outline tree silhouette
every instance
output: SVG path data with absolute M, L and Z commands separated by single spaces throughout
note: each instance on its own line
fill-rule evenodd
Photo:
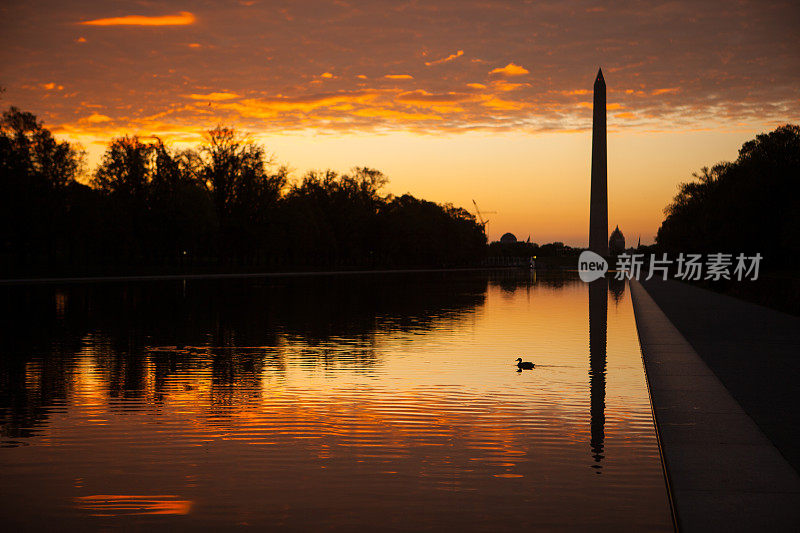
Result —
M 350 173 L 341 175 L 331 170 L 322 172 L 310 171 L 298 182 L 292 185 L 286 196 L 287 233 L 293 232 L 296 238 L 289 240 L 289 254 L 297 260 L 305 260 L 317 266 L 333 266 L 350 263 L 366 266 L 373 260 L 378 237 L 377 216 L 384 199 L 379 192 L 387 181 L 384 175 L 378 171 L 364 167 L 357 167 Z
M 84 167 L 85 154 L 81 149 L 67 142 L 57 142 L 52 135 L 33 114 L 12 107 L 3 113 L 0 123 L 0 174 L 4 184 L 36 188 L 42 190 L 62 189 L 75 180 L 80 174 Z
M 30 271 L 38 266 L 52 266 L 69 248 L 65 240 L 69 236 L 68 229 L 62 222 L 74 209 L 75 188 L 81 188 L 75 180 L 83 171 L 85 155 L 80 148 L 69 143 L 57 141 L 34 115 L 11 107 L 0 117 L 0 220 L 0 253 L 3 268 L 8 271 L 21 270 Z
M 766 267 L 796 266 L 799 259 L 800 227 L 800 145 L 800 125 L 784 125 L 769 133 L 761 134 L 741 147 L 737 161 L 720 163 L 693 175 L 695 180 L 680 185 L 678 194 L 665 209 L 666 217 L 658 231 L 656 239 L 658 245 L 668 251 L 712 253 L 762 253 Z
M 232 128 L 219 126 L 207 132 L 205 142 L 190 157 L 193 175 L 210 193 L 215 207 L 221 235 L 221 248 L 227 259 L 236 258 L 240 260 L 251 254 L 247 253 L 248 244 L 257 241 L 264 241 L 263 229 L 270 221 L 270 212 L 274 209 L 287 182 L 288 170 L 283 166 L 270 174 L 269 169 L 273 161 L 267 157 L 265 149 Z
M 4 275 L 63 274 L 87 274 L 287 268 L 371 268 L 383 266 L 437 266 L 475 264 L 484 255 L 485 234 L 472 215 L 460 208 L 428 202 L 407 195 L 397 198 L 380 193 L 388 181 L 380 171 L 362 166 L 342 174 L 330 170 L 309 172 L 297 180 L 290 180 L 288 168 L 276 165 L 264 148 L 233 128 L 219 126 L 207 132 L 202 144 L 194 149 L 173 150 L 157 137 L 124 136 L 112 139 L 86 187 L 77 181 L 84 169 L 84 153 L 76 146 L 56 140 L 34 115 L 11 108 L 3 115 L 0 132 L 0 189 L 3 212 L 1 268 Z
M 155 165 L 155 149 L 152 144 L 144 143 L 136 136 L 124 136 L 113 140 L 102 157 L 102 161 L 94 174 L 93 184 L 100 191 L 110 195 L 131 199 L 137 199 L 143 201 L 146 197 L 151 180 L 152 182 Z

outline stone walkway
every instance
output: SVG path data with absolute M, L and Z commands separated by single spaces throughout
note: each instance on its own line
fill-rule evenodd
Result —
M 800 318 L 676 281 L 651 280 L 642 283 L 649 294 L 749 415 L 798 472 L 800 472 L 800 366 Z
M 788 354 L 800 329 L 791 329 L 793 317 L 673 281 L 647 282 L 646 290 L 637 281 L 631 281 L 631 291 L 645 368 L 664 461 L 679 529 L 685 531 L 795 531 L 800 523 L 800 477 L 774 444 L 729 390 L 725 378 L 732 374 L 742 397 L 759 407 L 758 413 L 772 411 L 763 423 L 768 426 L 777 419 L 797 417 L 794 403 L 771 403 L 791 392 L 766 390 L 769 373 L 780 383 L 790 381 L 775 375 L 775 365 L 764 360 L 778 354 L 780 363 L 790 364 L 793 360 Z M 757 367 L 759 358 L 767 369 L 733 372 L 738 364 Z M 768 350 L 758 349 L 766 341 L 781 347 Z M 759 387 L 765 387 L 763 400 L 758 400 Z M 758 374 L 748 385 L 745 375 Z M 789 428 L 782 435 L 790 434 L 797 428 Z M 795 345 L 795 353 L 800 353 L 800 345 Z

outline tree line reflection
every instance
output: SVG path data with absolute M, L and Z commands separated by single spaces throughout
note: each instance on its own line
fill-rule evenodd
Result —
M 155 402 L 160 399 L 170 375 L 209 370 L 221 404 L 227 403 L 225 388 L 248 380 L 255 385 L 264 370 L 285 371 L 287 353 L 310 365 L 350 364 L 354 369 L 367 369 L 378 361 L 373 342 L 376 335 L 394 332 L 428 331 L 474 310 L 485 301 L 487 280 L 479 276 L 450 277 L 443 283 L 443 273 L 423 274 L 269 278 L 258 280 L 209 280 L 118 283 L 4 287 L 0 303 L 10 320 L 2 335 L 6 356 L 0 359 L 0 418 L 5 436 L 31 436 L 31 428 L 46 417 L 46 406 L 65 399 L 76 377 L 78 355 L 90 352 L 95 369 L 103 378 L 111 398 L 142 398 L 151 380 Z M 346 349 L 331 349 L 339 343 Z
M 351 276 L 249 280 L 219 280 L 56 286 L 5 287 L 2 302 L 6 316 L 12 317 L 3 339 L 7 356 L 0 359 L 0 417 L 3 439 L 30 438 L 47 419 L 50 406 L 66 400 L 79 377 L 81 357 L 88 355 L 110 398 L 139 400 L 158 405 L 174 393 L 175 376 L 208 375 L 208 415 L 223 417 L 232 410 L 259 403 L 265 382 L 280 382 L 290 360 L 302 366 L 330 369 L 343 364 L 355 372 L 368 372 L 382 357 L 375 347 L 377 335 L 395 332 L 424 332 L 456 322 L 483 305 L 489 285 L 510 294 L 537 286 L 556 289 L 583 282 L 564 276 L 536 277 L 535 273 L 496 270 L 484 276 L 440 274 L 355 277 Z M 588 286 L 589 324 L 590 453 L 599 473 L 604 456 L 608 294 L 619 303 L 625 283 L 600 279 Z M 189 379 L 178 394 L 197 394 Z M 118 403 L 116 408 L 125 409 L 126 403 Z

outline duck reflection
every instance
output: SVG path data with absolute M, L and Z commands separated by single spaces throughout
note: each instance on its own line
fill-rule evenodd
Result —
M 590 429 L 591 433 L 590 440 L 591 453 L 595 463 L 593 466 L 599 473 L 602 468 L 601 462 L 604 457 L 605 394 L 606 380 L 606 368 L 607 332 L 608 282 L 604 277 L 589 283 L 589 342 L 590 414 L 591 418 Z

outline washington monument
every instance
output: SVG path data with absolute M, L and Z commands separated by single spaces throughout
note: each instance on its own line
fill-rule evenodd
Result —
M 606 86 L 601 69 L 599 69 L 594 83 L 592 153 L 590 210 L 589 249 L 602 256 L 608 256 L 608 209 L 607 186 L 607 150 L 606 127 Z

